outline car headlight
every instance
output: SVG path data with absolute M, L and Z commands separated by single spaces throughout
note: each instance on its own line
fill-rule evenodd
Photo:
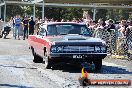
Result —
M 51 52 L 54 53 L 63 52 L 63 46 L 52 46 L 51 48 Z
M 60 47 L 57 47 L 57 52 L 62 52 L 63 51 L 63 47 L 62 46 L 58 46 Z
M 100 47 L 99 46 L 95 46 L 95 52 L 100 52 Z
M 51 52 L 53 52 L 53 53 L 57 51 L 57 47 L 56 46 L 52 46 L 51 48 Z
M 104 41 L 101 42 L 103 43 L 101 44 L 106 45 L 106 42 Z

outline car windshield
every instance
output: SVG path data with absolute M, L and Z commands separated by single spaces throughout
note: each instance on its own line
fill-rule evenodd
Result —
M 91 36 L 91 31 L 85 26 L 87 25 L 70 24 L 54 24 L 52 25 L 48 25 L 47 34 L 48 35 L 52 36 L 55 35 L 62 35 L 73 34 L 77 34 L 87 36 Z

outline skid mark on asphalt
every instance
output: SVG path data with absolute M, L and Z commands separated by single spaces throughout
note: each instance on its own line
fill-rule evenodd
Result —
M 28 60 L 29 59 L 30 60 L 34 57 L 31 55 L 0 55 L 0 60 L 24 60 L 22 59 Z

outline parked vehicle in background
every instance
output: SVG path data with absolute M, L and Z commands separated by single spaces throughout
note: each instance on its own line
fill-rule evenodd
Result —
M 106 51 L 107 53 L 106 43 L 102 40 L 98 38 L 95 38 L 91 37 L 91 32 L 87 27 L 85 24 L 69 22 L 55 22 L 51 23 L 45 23 L 40 26 L 40 30 L 38 34 L 39 35 L 29 35 L 28 42 L 33 54 L 34 58 L 33 62 L 37 63 L 38 62 L 45 62 L 45 68 L 49 68 L 53 66 L 55 62 L 56 63 L 61 62 L 69 63 L 80 64 L 85 62 L 90 63 L 94 63 L 96 71 L 97 70 L 101 70 L 102 64 L 102 59 L 104 59 L 107 55 Z

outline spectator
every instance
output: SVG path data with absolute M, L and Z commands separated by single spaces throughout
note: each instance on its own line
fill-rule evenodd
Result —
M 34 30 L 35 22 L 33 19 L 33 17 L 31 17 L 31 20 L 29 22 L 29 35 L 33 35 L 34 34 Z
M 13 37 L 15 37 L 15 15 L 12 19 L 12 23 L 13 33 Z
M 64 18 L 63 20 L 62 18 L 61 22 L 65 22 Z
M 0 19 L 0 30 L 2 30 L 3 26 L 3 22 L 1 18 Z
M 126 29 L 125 33 L 126 37 L 127 44 L 128 50 L 132 50 L 132 20 Z
M 35 26 L 36 30 L 37 35 L 38 34 L 40 30 L 39 31 L 39 27 L 42 23 L 40 18 L 38 18 L 35 23 L 36 23 L 36 28 Z M 47 23 L 47 18 L 45 19 L 46 21 Z
M 109 19 L 106 23 L 105 29 L 106 28 L 108 32 L 111 32 L 111 29 L 115 29 L 115 27 L 114 23 L 112 19 Z
M 20 34 L 21 22 L 22 22 L 20 18 L 20 15 L 16 15 L 15 22 L 15 40 L 17 36 L 18 38 L 19 41 L 20 39 Z
M 3 23 L 2 19 L 0 17 L 0 37 L 2 37 L 2 35 Z
M 93 36 L 95 25 L 97 24 L 93 24 L 95 23 L 91 20 L 88 20 L 86 23 L 86 24 L 90 31 Z
M 76 22 L 77 21 L 76 18 L 73 18 L 72 22 Z
M 23 40 L 25 40 L 25 37 L 28 38 L 28 26 L 29 20 L 27 16 L 26 15 L 23 21 L 23 28 L 24 26 L 23 31 Z
M 127 27 L 128 27 L 126 20 L 122 20 L 118 26 L 117 27 L 119 34 L 118 32 L 118 36 L 123 37 Z
M 104 19 L 99 19 L 97 25 L 97 29 L 104 29 L 105 23 L 103 20 Z
M 106 39 L 106 32 L 104 30 L 104 25 L 105 27 L 104 22 L 102 19 L 99 19 L 97 24 L 96 25 L 94 33 L 95 37 L 103 39 Z

